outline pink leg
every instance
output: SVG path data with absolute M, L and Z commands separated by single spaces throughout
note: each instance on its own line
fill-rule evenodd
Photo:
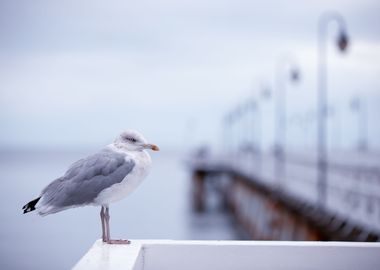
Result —
M 101 206 L 100 216 L 102 225 L 102 240 L 103 242 L 107 242 L 106 228 L 105 213 L 105 207 Z
M 109 223 L 110 217 L 109 212 L 109 208 L 107 205 L 105 208 L 105 219 L 106 229 L 107 241 L 105 241 L 109 244 L 130 244 L 130 241 L 128 240 L 120 239 L 114 240 L 110 239 L 110 228 Z

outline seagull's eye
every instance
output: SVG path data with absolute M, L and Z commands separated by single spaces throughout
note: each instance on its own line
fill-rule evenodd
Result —
M 129 137 L 124 138 L 129 141 L 134 143 L 138 141 L 134 138 L 130 137 Z

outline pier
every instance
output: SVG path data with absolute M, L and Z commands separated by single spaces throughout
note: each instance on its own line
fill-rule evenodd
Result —
M 344 163 L 344 159 L 339 157 L 340 163 L 333 161 L 329 164 L 327 194 L 326 201 L 323 208 L 318 202 L 317 168 L 312 158 L 297 156 L 289 157 L 285 174 L 279 179 L 274 169 L 276 161 L 273 156 L 260 156 L 241 154 L 230 159 L 222 158 L 227 155 L 211 156 L 194 156 L 187 161 L 192 177 L 193 194 L 192 198 L 194 211 L 201 212 L 207 211 L 207 198 L 212 192 L 219 198 L 219 202 L 227 214 L 231 214 L 239 227 L 243 229 L 249 239 L 255 240 L 350 241 L 380 241 L 380 192 L 378 188 L 380 177 L 380 172 L 375 160 L 371 163 L 368 158 Z M 346 154 L 346 160 L 350 158 Z

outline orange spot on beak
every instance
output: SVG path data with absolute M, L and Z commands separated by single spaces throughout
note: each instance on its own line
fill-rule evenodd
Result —
M 154 151 L 159 151 L 160 150 L 158 146 L 154 144 L 146 144 L 145 147 Z

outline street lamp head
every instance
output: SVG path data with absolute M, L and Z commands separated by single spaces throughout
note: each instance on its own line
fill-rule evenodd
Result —
M 262 89 L 261 93 L 261 97 L 264 99 L 270 99 L 271 97 L 271 92 L 269 88 L 267 87 L 266 87 Z
M 240 117 L 241 113 L 240 106 L 236 108 L 233 115 L 234 117 L 234 121 Z
M 346 51 L 349 43 L 349 39 L 348 36 L 345 31 L 340 31 L 339 35 L 337 39 L 337 44 L 340 51 L 342 52 Z
M 298 69 L 293 68 L 290 72 L 290 77 L 291 81 L 296 82 L 298 82 L 300 79 L 300 73 Z
M 232 113 L 228 113 L 225 118 L 225 120 L 227 124 L 231 124 L 233 121 L 233 117 Z
M 360 98 L 358 97 L 356 97 L 352 99 L 350 103 L 350 107 L 352 111 L 359 111 L 360 109 Z
M 228 115 L 226 115 L 223 119 L 223 123 L 227 125 L 230 123 L 230 119 Z
M 241 105 L 238 105 L 236 113 L 238 115 L 235 117 L 240 118 L 245 112 L 246 108 L 244 104 L 239 104 Z

